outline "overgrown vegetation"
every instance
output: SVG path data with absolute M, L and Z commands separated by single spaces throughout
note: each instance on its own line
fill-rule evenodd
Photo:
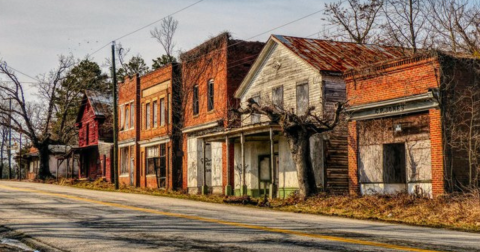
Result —
M 123 192 L 192 200 L 214 203 L 228 203 L 265 208 L 282 211 L 344 217 L 368 220 L 376 220 L 403 224 L 433 227 L 475 232 L 480 232 L 480 190 L 459 194 L 450 194 L 432 199 L 416 195 L 401 194 L 391 195 L 368 195 L 360 197 L 339 195 L 329 195 L 322 193 L 304 200 L 298 194 L 285 199 L 274 199 L 265 204 L 264 199 L 250 198 L 243 200 L 239 197 L 226 198 L 220 195 L 192 195 L 182 191 L 170 191 L 148 188 L 136 188 L 122 185 L 118 191 Z M 95 190 L 114 191 L 114 185 L 100 180 L 93 182 L 62 179 L 58 184 L 62 185 Z M 56 183 L 53 179 L 46 183 Z

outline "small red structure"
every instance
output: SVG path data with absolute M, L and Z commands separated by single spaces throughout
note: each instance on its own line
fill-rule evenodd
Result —
M 80 160 L 79 178 L 86 178 L 94 180 L 102 177 L 108 181 L 112 181 L 112 171 L 111 160 L 113 145 L 113 129 L 112 125 L 113 121 L 113 101 L 111 98 L 93 91 L 86 90 L 84 95 L 76 122 L 76 126 L 79 132 L 78 146 L 77 152 L 80 156 Z

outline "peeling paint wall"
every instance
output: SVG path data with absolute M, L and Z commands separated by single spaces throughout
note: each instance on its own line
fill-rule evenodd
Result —
M 298 180 L 297 171 L 292 156 L 289 145 L 285 137 L 279 137 L 274 146 L 274 152 L 278 157 L 278 162 L 275 168 L 276 179 L 276 183 L 279 190 L 286 189 L 298 188 Z M 247 141 L 244 146 L 245 150 L 246 180 L 247 189 L 263 189 L 263 185 L 259 180 L 259 156 L 266 155 L 270 155 L 270 141 L 261 141 L 249 142 Z M 321 139 L 321 136 L 317 136 L 311 139 L 311 154 L 316 180 L 319 187 L 323 186 L 324 169 L 323 156 L 318 153 L 323 153 L 323 147 Z M 241 153 L 241 146 L 238 142 L 234 144 L 234 189 L 240 189 L 242 184 Z
M 429 130 L 429 121 L 428 114 L 423 114 L 403 116 L 358 122 L 359 126 L 359 145 L 358 172 L 361 194 L 384 193 L 395 193 L 400 192 L 419 193 L 430 196 L 432 195 L 432 177 L 431 154 L 431 146 Z M 405 178 L 406 183 L 385 183 L 385 156 L 384 152 L 385 144 L 391 144 L 393 143 L 404 144 L 405 152 L 405 174 L 402 174 Z M 398 132 L 395 131 L 395 125 L 402 125 L 402 130 Z

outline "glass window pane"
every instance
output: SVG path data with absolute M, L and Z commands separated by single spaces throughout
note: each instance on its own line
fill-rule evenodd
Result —
M 154 101 L 152 105 L 153 109 L 153 123 L 154 127 L 157 127 L 158 126 L 157 122 L 158 116 L 158 112 L 157 101 Z
M 163 126 L 165 125 L 165 103 L 163 97 L 160 101 L 160 125 Z

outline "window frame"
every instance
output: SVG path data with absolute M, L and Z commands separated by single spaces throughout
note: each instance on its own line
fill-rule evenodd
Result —
M 284 88 L 282 84 L 281 86 L 279 86 L 272 88 L 272 101 L 273 105 L 277 107 L 282 108 L 284 107 Z M 275 97 L 276 97 L 276 92 L 277 90 L 281 90 L 281 100 L 280 104 L 277 104 Z
M 254 124 L 261 123 L 261 115 L 256 113 L 252 113 L 250 117 L 251 117 L 251 124 Z M 257 94 L 251 97 L 251 99 L 252 99 L 258 103 L 260 103 L 261 96 L 259 95 L 261 94 Z
M 131 120 L 130 119 L 130 114 L 129 105 L 126 105 L 125 108 L 124 112 L 125 116 L 125 124 L 124 129 L 127 130 L 130 128 L 129 125 Z
M 213 79 L 209 79 L 207 83 L 207 111 L 210 111 L 214 110 L 215 106 L 214 105 L 214 81 Z
M 198 85 L 194 85 L 193 89 L 192 102 L 192 111 L 194 116 L 198 115 L 199 113 L 199 91 Z
M 130 129 L 134 129 L 135 127 L 134 128 L 135 122 L 135 106 L 133 101 L 130 105 L 130 116 L 131 122 Z
M 302 115 L 308 110 L 309 104 L 309 98 L 310 90 L 308 81 L 304 81 L 297 83 L 296 88 L 296 109 L 295 111 L 297 115 Z M 306 106 L 300 113 L 299 108 L 299 95 L 298 97 L 299 91 L 299 87 L 301 87 L 304 86 L 306 87 Z
M 165 117 L 165 98 L 161 98 L 159 103 L 160 111 L 160 125 L 161 127 L 165 126 L 166 122 Z
M 151 116 L 150 109 L 150 102 L 149 102 L 145 104 L 145 129 L 149 129 L 151 125 L 149 124 L 151 123 L 150 116 Z
M 159 127 L 158 126 L 158 101 L 156 100 L 155 99 L 152 103 L 152 114 L 153 120 L 152 118 L 153 128 Z

